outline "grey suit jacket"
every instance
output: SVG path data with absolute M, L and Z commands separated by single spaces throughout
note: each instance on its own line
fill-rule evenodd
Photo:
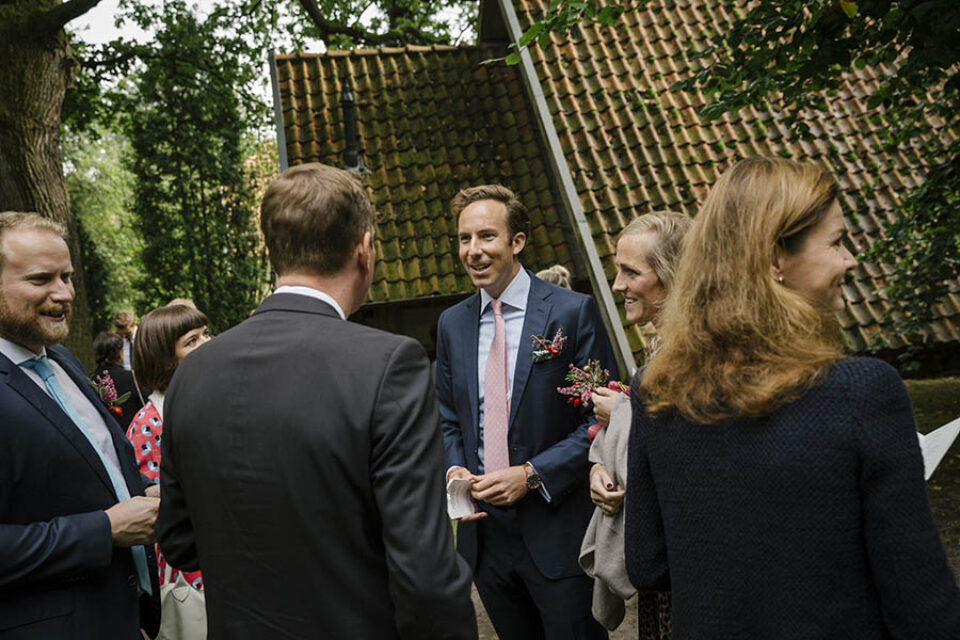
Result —
M 162 442 L 161 495 L 158 534 L 163 552 L 176 568 L 203 569 L 210 638 L 476 638 L 469 569 L 455 553 L 445 506 L 441 437 L 426 353 L 416 341 L 341 320 L 327 303 L 297 294 L 276 294 L 267 299 L 251 318 L 189 355 L 180 365 L 167 394 Z

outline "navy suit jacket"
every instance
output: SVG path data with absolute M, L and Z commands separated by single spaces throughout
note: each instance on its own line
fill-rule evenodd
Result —
M 137 579 L 130 550 L 112 546 L 109 519 L 103 511 L 119 502 L 109 477 L 94 448 L 57 404 L 10 359 L 0 355 L 0 554 L 0 638 L 5 640 L 27 638 L 138 639 L 141 625 L 153 635 L 159 620 L 156 574 L 152 572 L 155 596 L 138 599 Z M 111 432 L 130 495 L 142 495 L 145 486 L 134 459 L 133 450 L 119 426 L 97 398 L 76 358 L 62 346 L 47 348 L 48 357 L 60 364 L 103 416 Z M 148 567 L 157 566 L 151 545 L 147 545 Z
M 555 579 L 583 574 L 578 564 L 579 548 L 593 509 L 588 489 L 588 427 L 592 413 L 589 409 L 575 407 L 557 392 L 557 387 L 566 386 L 565 378 L 571 363 L 581 367 L 590 359 L 599 360 L 605 368 L 616 373 L 616 360 L 594 299 L 547 283 L 532 276 L 513 382 L 508 439 L 511 466 L 530 461 L 541 477 L 552 499 L 549 503 L 537 492 L 531 492 L 515 505 L 524 542 L 539 570 L 548 578 Z M 442 313 L 438 323 L 437 368 L 436 383 L 443 434 L 446 466 L 461 466 L 478 474 L 479 391 L 478 386 L 478 348 L 480 292 Z M 552 359 L 533 364 L 532 335 L 552 338 L 559 328 L 568 338 L 561 353 Z M 458 549 L 474 569 L 476 565 L 477 549 L 476 523 L 461 523 L 458 527 Z

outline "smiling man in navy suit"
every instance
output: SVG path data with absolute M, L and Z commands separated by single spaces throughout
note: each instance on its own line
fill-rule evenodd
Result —
M 74 294 L 71 259 L 63 227 L 34 213 L 4 212 L 0 214 L 0 472 L 0 639 L 139 639 L 142 626 L 153 636 L 159 619 L 156 563 L 152 548 L 158 497 L 143 497 L 146 480 L 139 474 L 130 443 L 87 381 L 79 361 L 59 343 L 67 336 Z
M 571 364 L 581 366 L 596 358 L 609 370 L 615 368 L 615 359 L 596 305 L 590 297 L 547 284 L 522 267 L 519 258 L 526 242 L 529 220 L 523 205 L 510 190 L 497 184 L 464 189 L 452 200 L 451 213 L 458 218 L 459 257 L 479 292 L 441 314 L 438 329 L 436 384 L 443 431 L 448 480 L 455 477 L 470 480 L 479 513 L 462 518 L 458 530 L 458 549 L 473 568 L 478 591 L 501 640 L 606 638 L 606 632 L 590 616 L 592 581 L 581 571 L 577 560 L 582 539 L 592 511 L 588 486 L 588 410 L 571 405 L 558 393 Z M 559 330 L 566 339 L 557 353 L 534 358 L 533 336 L 552 339 Z

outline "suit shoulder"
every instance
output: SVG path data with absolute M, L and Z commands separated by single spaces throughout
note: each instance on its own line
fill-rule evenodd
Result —
M 46 348 L 48 352 L 56 354 L 62 361 L 67 362 L 84 372 L 86 372 L 82 364 L 76 356 L 67 348 L 63 344 L 58 344 Z
M 474 293 L 457 303 L 443 310 L 439 317 L 439 322 L 447 322 L 460 317 L 469 312 L 470 309 L 475 298 L 479 296 L 479 293 Z
M 561 300 L 570 304 L 574 304 L 578 306 L 586 304 L 590 304 L 594 300 L 592 296 L 582 293 L 570 290 L 547 283 L 547 286 L 550 287 L 551 295 L 556 299 Z

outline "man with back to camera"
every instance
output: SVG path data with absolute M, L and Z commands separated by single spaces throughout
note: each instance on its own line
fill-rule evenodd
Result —
M 439 320 L 436 380 L 448 477 L 468 479 L 480 512 L 460 519 L 457 548 L 474 570 L 478 592 L 501 640 L 607 638 L 606 632 L 591 616 L 592 582 L 578 566 L 579 548 L 593 509 L 588 490 L 589 409 L 574 406 L 558 393 L 571 364 L 583 367 L 591 358 L 614 371 L 616 362 L 596 305 L 590 297 L 545 283 L 523 268 L 518 258 L 526 243 L 529 220 L 523 205 L 510 190 L 497 184 L 464 189 L 451 201 L 451 212 L 458 220 L 459 257 L 479 293 L 443 312 Z M 534 356 L 533 337 L 552 340 L 559 329 L 566 340 L 555 354 Z
M 72 265 L 64 227 L 36 213 L 0 212 L 0 472 L 0 639 L 138 639 L 141 626 L 153 636 L 159 621 L 158 589 L 152 545 L 158 498 L 142 496 L 148 483 L 139 473 L 130 443 L 89 384 L 78 360 L 59 343 L 68 336 L 74 294 Z
M 157 528 L 163 554 L 173 566 L 186 570 L 203 569 L 210 636 L 255 639 L 279 637 L 381 638 L 477 638 L 468 567 L 454 550 L 442 479 L 442 444 L 427 356 L 417 341 L 345 321 L 365 300 L 374 273 L 374 210 L 357 178 L 345 171 L 316 163 L 289 168 L 267 189 L 261 209 L 261 226 L 279 287 L 249 318 L 190 356 L 178 368 L 168 391 L 160 472 L 162 499 Z

